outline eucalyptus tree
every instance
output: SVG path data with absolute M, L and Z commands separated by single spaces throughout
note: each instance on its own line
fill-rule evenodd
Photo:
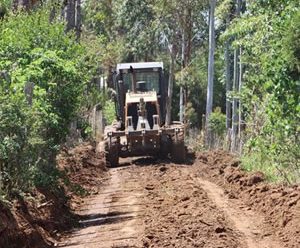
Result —
M 232 110 L 232 106 L 231 101 L 229 97 L 229 94 L 232 89 L 233 68 L 232 59 L 232 42 L 233 40 L 231 36 L 225 38 L 224 45 L 224 60 L 225 66 L 224 70 L 225 74 L 225 78 L 226 100 L 226 129 L 228 130 L 228 134 L 230 133 L 229 131 L 231 128 Z M 217 14 L 216 14 L 218 19 L 222 24 L 225 31 L 229 28 L 235 16 L 235 4 L 234 0 L 225 0 L 220 3 L 217 8 Z
M 215 14 L 216 0 L 211 0 L 210 3 L 209 27 L 209 53 L 208 70 L 208 74 L 207 93 L 206 114 L 206 131 L 207 129 L 206 136 L 206 141 L 207 145 L 210 145 L 211 141 L 211 134 L 209 126 L 209 119 L 212 112 L 213 104 L 213 97 L 214 77 L 214 73 L 215 65 L 214 67 L 215 45 Z
M 231 141 L 232 139 L 232 151 L 236 151 L 238 143 L 237 142 L 237 138 L 239 122 L 239 115 L 238 104 L 239 100 L 237 94 L 239 92 L 240 78 L 240 72 L 241 74 L 240 69 L 239 62 L 241 54 L 240 52 L 240 48 L 236 47 L 234 51 L 234 63 L 233 84 L 233 93 L 234 93 L 232 105 L 232 136 Z M 240 16 L 242 4 L 242 0 L 236 0 L 236 13 L 235 11 L 236 18 L 239 18 Z
M 236 50 L 235 68 L 240 70 L 241 63 L 236 59 L 240 59 L 240 51 L 239 46 L 243 48 L 242 60 L 243 70 L 243 86 L 239 94 L 235 94 L 234 107 L 233 135 L 236 135 L 238 119 L 237 110 L 237 97 L 241 98 L 243 105 L 243 114 L 246 125 L 245 135 L 247 148 L 242 151 L 247 158 L 249 168 L 257 167 L 271 177 L 280 177 L 290 181 L 294 181 L 299 170 L 299 166 L 296 161 L 299 160 L 299 122 L 300 118 L 299 101 L 299 36 L 300 4 L 298 0 L 280 1 L 271 0 L 269 1 L 247 1 L 247 11 L 231 23 L 224 36 L 236 37 L 232 47 Z M 234 91 L 239 92 L 241 74 L 235 70 Z M 235 2 L 237 7 L 239 2 Z
M 168 53 L 170 58 L 169 79 L 169 92 L 173 92 L 173 83 L 175 76 L 176 71 L 180 71 L 180 78 L 175 81 L 179 81 L 181 102 L 180 100 L 180 119 L 183 120 L 184 108 L 188 101 L 189 90 L 185 71 L 191 65 L 192 59 L 195 55 L 196 49 L 196 45 L 200 44 L 199 40 L 203 39 L 202 34 L 206 28 L 205 17 L 204 13 L 208 1 L 199 0 L 195 1 L 183 1 L 175 0 L 177 1 L 156 0 L 154 5 L 155 15 L 155 23 L 156 31 L 161 47 Z M 172 95 L 168 95 L 167 120 L 167 124 L 171 119 L 171 111 Z M 174 64 L 176 68 L 172 68 Z
M 87 0 L 84 4 L 83 13 L 84 17 L 83 19 L 85 27 L 88 32 L 98 36 L 102 37 L 104 43 L 106 44 L 109 42 L 114 40 L 117 32 L 116 24 L 117 20 L 117 14 L 120 3 L 120 1 L 104 0 Z
M 149 61 L 154 59 L 154 55 L 157 48 L 154 38 L 154 28 L 152 24 L 154 20 L 153 1 L 147 0 L 125 0 L 121 1 L 117 1 L 115 19 L 116 17 L 116 25 L 117 35 L 123 38 L 124 42 L 124 51 L 127 57 L 126 60 L 129 61 Z
M 66 0 L 68 1 L 64 1 L 62 8 L 63 8 L 62 14 L 66 21 L 66 30 L 67 32 L 72 31 L 74 31 L 78 40 L 79 40 L 81 32 L 81 3 L 82 5 L 81 0 Z

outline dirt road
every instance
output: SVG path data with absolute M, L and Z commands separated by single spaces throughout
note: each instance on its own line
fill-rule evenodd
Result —
M 243 198 L 233 197 L 221 187 L 215 174 L 215 168 L 208 170 L 203 164 L 195 163 L 191 165 L 175 165 L 168 162 L 159 162 L 152 159 L 137 159 L 130 162 L 124 161 L 119 168 L 110 169 L 110 177 L 102 187 L 102 191 L 86 199 L 77 213 L 81 216 L 81 227 L 68 234 L 59 245 L 59 247 L 71 248 L 118 247 L 179 247 L 232 248 L 236 247 L 241 248 L 268 248 L 297 247 L 298 238 L 295 242 L 280 239 L 279 231 L 261 212 L 253 210 L 245 203 Z M 211 175 L 202 171 L 209 171 Z
M 96 248 L 101 247 L 141 247 L 139 238 L 143 233 L 143 225 L 141 199 L 143 196 L 143 189 L 139 184 L 139 180 L 138 173 L 133 173 L 134 167 L 128 166 L 110 170 L 110 179 L 104 184 L 101 192 L 95 195 L 86 198 L 78 213 L 81 217 L 80 225 L 82 227 L 73 231 L 66 240 L 61 243 L 59 247 L 77 248 L 84 247 Z

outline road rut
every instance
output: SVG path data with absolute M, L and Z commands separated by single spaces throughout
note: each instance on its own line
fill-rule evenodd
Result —
M 168 162 L 158 162 L 152 159 L 134 159 L 129 166 L 127 162 L 123 167 L 111 169 L 109 179 L 98 194 L 88 197 L 82 205 L 78 213 L 81 217 L 80 227 L 63 238 L 59 246 L 67 248 L 124 247 L 170 247 L 239 248 L 275 248 L 284 247 L 273 235 L 264 231 L 265 224 L 263 217 L 247 208 L 241 201 L 227 197 L 222 188 L 213 182 L 199 176 L 199 168 L 195 165 L 175 165 Z
M 140 210 L 139 199 L 142 195 L 141 191 L 138 186 L 138 178 L 135 178 L 135 175 L 131 173 L 131 167 L 124 168 L 110 169 L 110 178 L 103 187 L 101 192 L 98 194 L 87 198 L 78 213 L 81 217 L 80 224 L 80 228 L 76 229 L 70 234 L 65 239 L 59 246 L 60 247 L 72 248 L 125 247 L 133 247 L 142 246 L 137 242 L 138 238 L 143 232 L 143 223 Z

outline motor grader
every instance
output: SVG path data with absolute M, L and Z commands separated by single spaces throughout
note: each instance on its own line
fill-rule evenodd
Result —
M 147 156 L 170 157 L 174 162 L 179 163 L 184 162 L 186 155 L 184 140 L 184 124 L 179 122 L 173 122 L 169 125 L 165 124 L 167 92 L 167 86 L 164 78 L 163 67 L 163 63 L 159 62 L 147 62 L 143 63 L 128 63 L 118 64 L 114 78 L 115 103 L 117 120 L 111 125 L 105 127 L 104 132 L 104 139 L 101 144 L 103 150 L 105 150 L 106 160 L 111 167 L 117 166 L 119 162 L 119 157 Z

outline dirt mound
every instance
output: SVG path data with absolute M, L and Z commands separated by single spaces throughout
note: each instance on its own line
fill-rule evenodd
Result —
M 95 192 L 105 176 L 106 168 L 101 155 L 96 155 L 94 147 L 88 144 L 83 144 L 71 150 L 63 150 L 58 157 L 58 168 L 65 173 L 61 180 L 61 186 L 58 191 L 52 192 L 47 189 L 35 189 L 29 194 L 25 194 L 12 202 L 5 205 L 0 203 L 0 247 L 11 248 L 19 248 L 23 247 L 38 248 L 45 248 L 54 246 L 60 237 L 59 233 L 72 227 L 77 223 L 77 217 L 69 210 L 81 203 L 80 194 L 84 195 L 84 190 L 89 193 Z
M 241 199 L 247 204 L 249 208 L 261 213 L 265 216 L 265 220 L 273 229 L 269 229 L 269 233 L 273 233 L 275 231 L 277 236 L 285 243 L 286 247 L 294 248 L 299 247 L 300 241 L 300 186 L 296 185 L 292 186 L 274 185 L 266 182 L 264 174 L 260 172 L 252 173 L 248 173 L 242 170 L 239 166 L 239 162 L 234 156 L 223 151 L 212 151 L 199 154 L 197 163 L 200 175 L 207 178 L 214 178 L 226 191 L 230 198 L 236 198 Z
M 194 178 L 191 174 L 189 167 L 177 166 L 168 166 L 159 166 L 154 172 L 152 167 L 144 169 L 143 175 L 147 175 L 143 180 L 145 183 L 144 187 L 146 196 L 145 199 L 145 235 L 142 240 L 145 247 L 208 247 L 206 248 L 221 247 L 226 248 L 243 247 L 236 238 L 239 234 L 235 232 L 233 227 L 227 221 L 225 217 L 209 199 L 207 195 L 198 182 L 198 178 Z
M 21 232 L 18 225 L 16 218 L 8 208 L 0 203 L 0 221 L 1 219 L 0 226 L 0 247 L 16 247 L 16 245 L 12 246 L 10 246 L 11 243 L 20 244 L 24 244 L 26 239 L 25 233 Z
M 58 163 L 58 168 L 66 173 L 68 179 L 72 185 L 76 187 L 76 185 L 82 187 L 86 192 L 90 194 L 97 193 L 99 188 L 104 180 L 106 180 L 107 176 L 107 169 L 105 161 L 104 154 L 96 153 L 95 147 L 87 143 L 85 143 L 70 150 L 64 149 L 58 157 L 57 159 Z M 71 189 L 70 195 L 73 193 Z
M 45 190 L 39 190 L 35 189 L 31 194 L 27 194 L 13 201 L 8 207 L 0 203 L 0 217 L 1 221 L 0 226 L 0 247 L 5 247 L 10 248 L 14 247 L 18 248 L 23 247 L 31 247 L 36 248 L 45 247 L 52 247 L 56 243 L 56 239 L 59 238 L 57 234 L 61 231 L 71 228 L 74 217 L 69 210 L 66 199 L 55 193 L 46 192 Z

